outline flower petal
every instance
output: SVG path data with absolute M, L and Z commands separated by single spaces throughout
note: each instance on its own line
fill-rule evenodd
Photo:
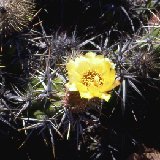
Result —
M 88 90 L 86 86 L 81 83 L 76 83 L 76 86 L 80 93 L 81 92 L 87 92 Z
M 78 91 L 76 86 L 73 82 L 72 84 L 68 83 L 65 85 L 69 90 L 70 91 Z
M 100 98 L 103 99 L 108 102 L 111 96 L 110 94 L 106 94 L 104 92 Z
M 93 52 L 90 52 L 86 53 L 84 57 L 89 58 L 95 58 L 96 56 L 97 55 Z
M 80 96 L 83 98 L 90 99 L 94 97 L 88 92 L 80 92 Z
M 120 83 L 116 78 L 115 64 L 111 62 L 111 60 L 107 58 L 104 57 L 104 55 L 95 55 L 97 54 L 93 52 L 89 52 L 84 55 L 81 55 L 73 60 L 75 61 L 71 60 L 66 64 L 66 66 L 68 73 L 69 83 L 65 86 L 71 91 L 79 91 L 81 97 L 91 99 L 89 98 L 98 97 L 107 101 L 110 99 L 111 95 L 106 93 L 120 84 Z

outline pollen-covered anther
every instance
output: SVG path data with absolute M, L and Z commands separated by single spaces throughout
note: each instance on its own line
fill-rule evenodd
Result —
M 86 85 L 84 86 L 89 86 L 93 84 L 93 85 L 98 87 L 99 85 L 103 85 L 103 80 L 100 74 L 95 71 L 88 71 L 88 72 L 84 74 L 82 80 L 82 84 Z

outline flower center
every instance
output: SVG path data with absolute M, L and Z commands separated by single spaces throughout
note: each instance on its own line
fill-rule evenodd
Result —
M 103 85 L 103 80 L 100 74 L 95 71 L 88 71 L 87 73 L 83 74 L 82 80 L 82 84 L 83 84 L 88 87 L 89 86 L 93 85 L 97 87 L 101 85 Z

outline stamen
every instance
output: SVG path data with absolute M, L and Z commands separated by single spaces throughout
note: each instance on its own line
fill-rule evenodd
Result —
M 88 87 L 89 86 L 93 85 L 97 87 L 103 85 L 103 80 L 100 74 L 95 71 L 88 71 L 88 72 L 84 74 L 82 80 L 82 84 L 83 84 Z

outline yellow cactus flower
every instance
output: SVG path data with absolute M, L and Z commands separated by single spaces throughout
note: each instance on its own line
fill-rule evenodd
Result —
M 81 97 L 84 98 L 90 99 L 94 97 L 98 97 L 107 101 L 110 99 L 111 95 L 109 92 L 110 91 L 118 85 L 120 84 L 118 80 L 116 80 L 116 76 L 115 65 L 107 58 L 106 58 L 102 55 L 96 55 L 96 53 L 90 52 L 89 52 L 84 55 L 78 56 L 80 57 L 75 58 L 75 60 L 69 60 L 69 61 L 66 65 L 66 66 L 68 73 L 68 77 L 69 81 L 66 85 L 69 91 L 79 91 Z

